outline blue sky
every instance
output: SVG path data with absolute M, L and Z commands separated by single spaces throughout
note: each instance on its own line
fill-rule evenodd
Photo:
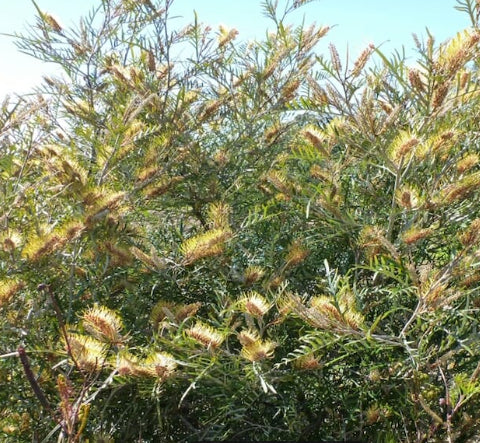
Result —
M 289 20 L 298 25 L 303 19 L 307 25 L 314 22 L 320 25 L 336 25 L 325 38 L 325 49 L 330 41 L 336 45 L 343 56 L 348 45 L 350 56 L 354 59 L 362 49 L 370 43 L 382 46 L 383 51 L 389 53 L 404 46 L 414 64 L 412 32 L 422 37 L 426 35 L 425 27 L 429 28 L 438 41 L 443 41 L 469 25 L 468 16 L 455 10 L 456 0 L 317 0 L 296 11 Z M 193 11 L 196 10 L 201 21 L 210 25 L 214 28 L 221 24 L 239 29 L 242 39 L 262 38 L 269 23 L 262 14 L 261 0 L 174 0 L 173 10 L 178 17 L 170 26 L 182 26 L 193 19 Z M 10 38 L 0 35 L 0 52 L 2 56 L 0 64 L 0 98 L 7 94 L 26 92 L 41 81 L 42 75 L 52 72 L 52 67 L 18 52 Z M 0 0 L 0 33 L 24 32 L 27 23 L 34 23 L 35 9 L 31 0 Z M 66 26 L 76 23 L 79 17 L 101 2 L 98 0 L 36 0 L 41 9 L 50 13 Z

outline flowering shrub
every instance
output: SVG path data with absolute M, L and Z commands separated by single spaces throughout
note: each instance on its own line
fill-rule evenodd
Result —
M 263 5 L 275 28 L 263 41 L 241 43 L 236 29 L 213 30 L 197 21 L 182 29 L 170 30 L 171 1 L 102 0 L 101 6 L 72 29 L 63 29 L 55 18 L 41 11 L 29 35 L 19 36 L 19 48 L 63 68 L 62 78 L 46 78 L 34 97 L 4 102 L 1 109 L 0 308 L 2 347 L 0 362 L 0 429 L 3 441 L 144 441 L 255 440 L 474 441 L 479 438 L 480 349 L 478 343 L 480 208 L 477 202 L 480 188 L 478 117 L 479 4 L 471 0 L 461 0 L 456 7 L 470 15 L 473 26 L 444 43 L 416 40 L 418 60 L 411 64 L 398 54 L 388 57 L 371 44 L 353 61 L 343 61 L 333 45 L 325 56 L 314 52 L 329 27 L 289 27 L 288 14 L 305 2 L 287 2 L 282 13 L 272 0 Z

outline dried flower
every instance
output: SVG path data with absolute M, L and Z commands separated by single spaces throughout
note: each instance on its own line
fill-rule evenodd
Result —
M 324 27 L 319 28 L 316 34 L 316 37 L 319 39 L 323 37 L 328 33 L 331 28 L 332 27 L 326 26 L 322 26 Z
M 166 301 L 161 299 L 153 308 L 151 312 L 150 319 L 155 330 L 157 330 L 164 320 L 168 318 L 171 322 L 175 321 L 175 317 L 174 313 L 177 307 L 173 302 Z
M 64 183 L 76 184 L 82 186 L 82 187 L 86 185 L 88 174 L 88 172 L 76 162 L 70 159 L 62 159 L 60 163 L 61 171 L 60 170 Z
M 480 39 L 480 33 L 477 31 L 464 30 L 463 32 L 459 32 L 448 44 L 441 47 L 439 56 L 436 62 L 436 68 L 438 72 L 449 78 L 455 75 L 458 71 L 474 55 L 474 50 Z
M 138 375 L 141 371 L 141 367 L 139 364 L 139 358 L 126 351 L 122 351 L 117 357 L 115 365 L 120 376 L 129 376 Z
M 6 252 L 12 252 L 19 247 L 22 241 L 22 237 L 21 236 L 18 232 L 14 231 L 13 232 L 7 233 L 1 236 L 0 239 L 3 249 Z
M 200 302 L 196 302 L 190 304 L 178 306 L 175 310 L 175 318 L 177 322 L 181 322 L 187 318 L 194 316 L 198 311 L 202 305 Z
M 57 387 L 61 401 L 60 406 L 62 417 L 69 423 L 70 420 L 72 420 L 74 414 L 72 405 L 71 398 L 73 394 L 73 389 L 71 383 L 63 374 L 59 374 L 57 378 Z
M 471 73 L 467 71 L 465 71 L 461 73 L 459 81 L 459 88 L 462 89 L 466 88 L 466 86 L 468 86 L 471 75 Z
M 464 232 L 459 235 L 459 239 L 463 246 L 469 247 L 477 243 L 480 238 L 480 218 L 474 220 Z
M 223 167 L 227 165 L 230 160 L 230 155 L 227 150 L 222 148 L 217 151 L 214 155 L 213 159 L 214 161 L 218 166 Z
M 163 176 L 156 182 L 152 185 L 145 188 L 144 191 L 147 199 L 152 199 L 156 197 L 164 194 L 172 189 L 179 182 L 183 181 L 184 177 L 182 176 L 173 176 L 175 177 Z
M 264 133 L 264 137 L 267 143 L 270 144 L 277 140 L 277 137 L 281 134 L 282 128 L 281 124 L 276 123 L 266 129 Z
M 202 121 L 206 120 L 216 113 L 222 104 L 223 100 L 218 99 L 216 100 L 211 100 L 207 102 L 206 103 L 199 117 L 200 120 Z
M 307 354 L 309 355 L 302 356 L 295 360 L 294 364 L 298 369 L 305 370 L 316 370 L 321 368 L 324 366 L 319 362 L 319 358 L 314 356 L 313 354 Z
M 387 251 L 396 259 L 399 260 L 399 254 L 394 245 L 386 238 L 382 229 L 376 226 L 367 226 L 360 232 L 359 243 L 363 248 L 370 248 L 375 255 L 381 252 L 382 250 Z
M 360 329 L 364 321 L 364 320 L 363 316 L 359 313 L 351 310 L 346 310 L 348 311 L 343 312 L 343 322 L 350 328 L 356 330 Z
M 129 250 L 134 257 L 143 263 L 143 264 L 152 269 L 159 269 L 158 264 L 154 257 L 147 254 L 142 251 L 138 248 L 134 246 L 132 246 Z
M 354 66 L 351 72 L 352 77 L 357 77 L 361 72 L 365 66 L 372 53 L 375 49 L 375 45 L 371 44 L 365 49 L 364 49 L 360 55 L 354 63 Z
M 118 81 L 122 84 L 129 84 L 129 74 L 126 68 L 120 65 L 116 64 L 111 64 L 106 67 L 107 71 L 113 74 L 113 75 L 116 79 Z
M 378 407 L 377 405 L 371 405 L 367 410 L 365 414 L 366 414 L 366 424 L 371 425 L 377 422 L 381 419 L 381 411 Z
M 156 72 L 156 66 L 155 57 L 152 50 L 149 50 L 147 54 L 148 58 L 148 68 L 149 72 Z
M 150 317 L 152 323 L 155 330 L 157 330 L 164 320 L 168 318 L 172 322 L 179 323 L 192 316 L 202 307 L 200 302 L 193 303 L 185 305 L 178 305 L 168 301 L 160 300 L 153 308 Z
M 249 330 L 242 330 L 238 335 L 238 339 L 240 343 L 243 346 L 248 346 L 260 340 L 260 337 L 257 331 Z
M 283 285 L 285 281 L 285 277 L 282 275 L 273 275 L 270 280 L 266 283 L 266 287 L 271 290 L 274 290 L 278 288 Z
M 424 89 L 424 85 L 421 79 L 419 71 L 415 69 L 411 69 L 413 70 L 409 70 L 408 76 L 409 80 L 410 83 L 413 88 L 419 91 L 423 91 Z
M 307 256 L 309 255 L 310 251 L 306 248 L 298 241 L 293 241 L 288 248 L 288 252 L 285 258 L 286 266 L 289 267 L 293 267 L 304 261 Z
M 301 83 L 299 79 L 295 78 L 286 82 L 281 91 L 281 96 L 283 100 L 283 101 L 287 102 L 293 99 L 295 93 L 300 86 Z
M 320 153 L 327 157 L 329 156 L 328 135 L 321 132 L 314 126 L 308 126 L 302 131 L 302 135 L 317 149 L 318 149 Z
M 409 210 L 418 208 L 422 201 L 422 200 L 418 192 L 415 188 L 409 186 L 405 186 L 397 190 L 396 195 L 396 200 L 399 205 L 405 209 Z
M 438 284 L 438 282 L 435 282 L 430 285 L 422 289 L 421 298 L 425 301 L 426 305 L 433 309 L 437 307 L 445 298 L 444 296 L 448 285 L 442 284 Z
M 443 103 L 448 93 L 450 85 L 449 82 L 445 82 L 440 84 L 435 88 L 432 101 L 432 106 L 433 110 L 437 110 Z
M 283 172 L 279 171 L 272 170 L 266 175 L 265 179 L 274 186 L 276 190 L 283 194 L 288 195 L 290 194 L 291 190 L 288 180 L 286 176 Z
M 173 356 L 167 353 L 154 351 L 148 354 L 146 358 L 142 359 L 134 355 L 127 351 L 122 351 L 118 356 L 115 365 L 119 374 L 124 376 L 145 377 L 156 377 L 162 380 L 166 379 L 173 374 L 177 366 L 177 363 Z
M 331 179 L 330 174 L 330 172 L 323 169 L 320 165 L 316 164 L 312 165 L 309 172 L 312 177 L 319 180 L 326 181 Z
M 63 247 L 66 243 L 71 241 L 76 238 L 85 230 L 85 225 L 81 222 L 74 221 L 62 227 L 57 228 L 56 230 L 45 236 L 31 239 L 25 246 L 22 252 L 22 255 L 32 261 L 37 261 L 54 252 Z
M 465 277 L 461 280 L 460 285 L 469 288 L 473 286 L 477 286 L 480 281 L 480 273 L 475 273 L 477 274 L 472 274 Z
M 152 165 L 154 166 L 148 166 L 139 171 L 137 176 L 137 180 L 140 182 L 145 182 L 145 181 L 150 179 L 153 177 L 162 170 L 160 166 L 156 165 Z
M 393 111 L 393 107 L 389 104 L 384 101 L 380 100 L 377 102 L 380 107 L 386 114 L 390 115 Z
M 107 192 L 100 193 L 101 196 L 99 200 L 93 202 L 93 206 L 91 210 L 87 212 L 85 219 L 85 224 L 88 226 L 92 226 L 96 222 L 106 217 L 110 212 L 118 209 L 124 201 L 126 196 L 125 192 L 109 192 L 105 191 Z
M 121 267 L 130 264 L 132 261 L 132 255 L 128 249 L 122 248 L 116 245 L 110 241 L 105 242 L 101 243 L 101 247 L 105 249 L 111 256 L 112 260 L 110 264 L 112 266 L 116 266 Z
M 279 66 L 281 59 L 281 58 L 280 54 L 276 54 L 273 58 L 269 60 L 265 67 L 264 71 L 262 72 L 262 76 L 264 81 L 268 79 L 275 71 L 275 69 Z
M 377 369 L 372 369 L 368 375 L 368 379 L 373 382 L 377 382 L 381 380 L 381 375 L 379 370 Z
M 329 47 L 331 59 L 331 62 L 334 70 L 339 74 L 342 68 L 342 67 L 340 59 L 339 54 L 335 46 L 336 45 L 330 44 Z
M 238 30 L 234 29 L 228 30 L 230 29 L 228 29 L 222 25 L 220 25 L 219 30 L 218 44 L 221 49 L 223 47 L 236 38 L 239 33 Z
M 455 142 L 457 138 L 457 132 L 450 130 L 446 130 L 435 136 L 431 139 L 432 151 L 436 153 L 445 151 L 451 148 Z
M 480 186 L 480 173 L 474 173 L 463 178 L 456 183 L 450 185 L 443 189 L 440 195 L 440 200 L 447 203 L 451 203 L 456 200 L 460 200 L 465 198 L 474 190 Z
M 404 233 L 402 236 L 404 243 L 408 245 L 413 244 L 427 237 L 433 232 L 432 228 L 425 228 L 421 229 L 414 227 Z
M 61 32 L 63 28 L 62 27 L 58 22 L 51 14 L 44 12 L 43 14 L 42 12 L 42 17 L 45 22 L 46 23 L 56 32 Z

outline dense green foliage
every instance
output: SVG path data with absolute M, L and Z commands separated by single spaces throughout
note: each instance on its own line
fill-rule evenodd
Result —
M 19 49 L 62 67 L 62 77 L 46 79 L 35 95 L 3 102 L 0 119 L 0 315 L 0 431 L 2 441 L 122 441 L 167 442 L 234 439 L 240 441 L 357 439 L 367 441 L 476 441 L 480 434 L 479 292 L 480 240 L 480 135 L 478 131 L 480 104 L 478 1 L 460 0 L 456 7 L 470 15 L 473 26 L 444 43 L 416 39 L 418 60 L 408 63 L 400 53 L 388 56 L 371 45 L 354 62 L 343 61 L 332 45 L 324 56 L 315 50 L 329 28 L 288 26 L 289 15 L 304 2 L 285 3 L 283 11 L 270 0 L 263 3 L 274 28 L 263 41 L 241 43 L 235 29 L 212 30 L 197 20 L 183 29 L 172 29 L 171 0 L 106 0 L 74 29 L 64 29 L 42 10 L 29 35 L 19 36 Z

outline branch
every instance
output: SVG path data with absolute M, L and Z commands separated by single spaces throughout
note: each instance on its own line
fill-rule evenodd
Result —
M 45 395 L 40 387 L 32 370 L 31 369 L 27 355 L 24 346 L 19 346 L 17 350 L 18 354 L 24 370 L 26 376 L 31 386 L 34 393 L 40 402 L 42 406 L 50 412 L 52 412 L 51 407 Z

